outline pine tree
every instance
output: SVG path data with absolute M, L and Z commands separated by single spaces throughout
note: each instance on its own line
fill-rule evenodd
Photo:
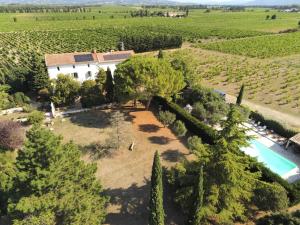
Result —
M 108 102 L 112 102 L 114 99 L 114 86 L 112 74 L 110 69 L 108 66 L 106 73 L 106 79 L 105 86 L 106 98 Z
M 201 165 L 200 170 L 197 179 L 197 183 L 196 181 L 194 189 L 193 194 L 193 205 L 190 218 L 189 224 L 192 225 L 200 225 L 201 220 L 203 215 L 202 214 L 203 198 L 204 194 L 203 179 L 203 168 Z
M 158 53 L 158 56 L 157 56 L 159 59 L 163 59 L 164 57 L 163 51 L 160 49 Z
M 44 88 L 47 88 L 49 83 L 49 78 L 47 74 L 46 69 L 42 61 L 37 54 L 34 53 L 31 58 L 31 63 L 32 67 L 30 73 L 30 86 L 31 90 L 37 93 L 40 90 Z
M 162 169 L 161 167 L 159 155 L 157 151 L 156 152 L 154 158 L 152 169 L 151 183 L 150 198 L 150 204 L 149 209 L 150 207 L 149 225 L 164 225 L 164 219 L 163 198 L 163 194 L 162 173 Z
M 236 103 L 237 105 L 241 105 L 243 97 L 244 91 L 244 83 L 241 87 L 239 94 L 237 98 Z

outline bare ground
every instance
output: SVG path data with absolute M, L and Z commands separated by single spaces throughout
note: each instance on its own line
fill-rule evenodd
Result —
M 167 128 L 163 128 L 163 126 L 156 118 L 152 112 L 148 111 L 134 111 L 129 113 L 128 119 L 132 121 L 133 126 L 132 133 L 132 139 L 135 143 L 135 147 L 133 151 L 128 150 L 129 146 L 125 146 L 111 157 L 103 158 L 97 162 L 99 169 L 97 175 L 100 179 L 107 193 L 112 198 L 108 207 L 107 225 L 147 225 L 148 213 L 147 209 L 149 198 L 149 187 L 153 157 L 156 150 L 158 150 L 161 156 L 162 166 L 168 168 L 175 165 L 183 157 L 190 158 L 188 150 L 181 141 L 177 139 L 173 133 Z M 168 192 L 165 188 L 164 193 L 165 198 L 164 205 L 166 216 L 166 224 L 170 225 L 183 224 L 183 217 L 180 213 L 174 206 L 169 198 Z

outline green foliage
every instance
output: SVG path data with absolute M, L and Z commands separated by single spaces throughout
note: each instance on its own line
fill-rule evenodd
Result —
M 106 92 L 105 96 L 107 101 L 109 102 L 113 102 L 114 98 L 114 86 L 112 74 L 110 69 L 108 66 L 106 73 L 105 91 Z
M 299 211 L 297 211 L 291 214 L 285 213 L 279 213 L 268 215 L 259 219 L 256 224 L 257 225 L 296 225 L 300 224 L 300 220 Z
M 209 161 L 210 157 L 210 153 L 208 148 L 202 142 L 201 138 L 200 138 L 197 136 L 193 136 L 188 138 L 188 147 L 191 152 L 197 156 L 197 159 L 201 165 L 203 165 L 207 163 Z
M 190 225 L 200 225 L 203 215 L 202 206 L 203 208 L 204 190 L 203 172 L 203 168 L 201 165 L 200 169 L 195 185 L 193 192 L 193 204 L 191 212 L 191 214 L 189 222 Z
M 162 169 L 158 152 L 156 150 L 154 157 L 152 168 L 151 182 L 150 197 L 149 209 L 150 209 L 149 221 L 149 225 L 164 225 L 164 219 L 165 213 L 164 215 L 163 200 L 163 190 L 162 173 Z
M 75 101 L 78 96 L 79 98 L 80 88 L 80 83 L 71 77 L 72 76 L 60 74 L 56 79 L 52 81 L 52 89 L 53 87 L 51 99 L 53 103 L 59 106 L 64 106 L 74 104 Z
M 1 170 L 0 171 L 0 217 L 7 214 L 7 206 L 9 197 L 13 192 L 13 185 L 14 179 L 16 175 L 16 169 L 15 169 L 13 153 L 11 152 L 3 152 L 5 153 L 0 153 L 0 166 Z
M 11 86 L 11 90 L 14 92 L 27 92 L 30 88 L 28 83 L 30 79 L 30 71 L 28 68 L 24 67 L 16 67 L 9 71 L 9 72 L 6 76 L 6 83 Z
M 254 192 L 253 199 L 254 203 L 260 210 L 271 211 L 277 211 L 286 209 L 288 207 L 289 201 L 286 190 L 280 185 L 276 183 L 272 184 L 261 182 L 255 190 Z
M 226 115 L 228 111 L 228 106 L 224 100 L 219 94 L 214 92 L 213 90 L 202 87 L 196 87 L 186 93 L 183 94 L 183 98 L 185 99 L 186 103 L 193 105 L 193 107 L 192 114 L 196 117 L 212 125 L 220 122 Z
M 251 111 L 250 118 L 256 121 L 261 123 L 261 125 L 263 125 L 267 126 L 268 129 L 272 130 L 276 133 L 286 138 L 289 138 L 297 134 L 298 132 L 294 130 L 288 128 L 279 122 L 271 119 L 266 118 L 261 114 L 257 112 Z
M 114 74 L 115 88 L 115 94 L 119 101 L 132 99 L 136 100 L 140 100 L 144 99 L 148 101 L 147 108 L 150 106 L 151 100 L 153 96 L 159 96 L 164 97 L 170 99 L 174 95 L 178 93 L 185 85 L 182 73 L 174 70 L 171 66 L 168 61 L 160 59 L 149 57 L 143 57 L 134 57 L 118 65 L 118 67 Z
M 164 57 L 164 55 L 162 49 L 160 49 L 157 56 L 159 59 L 163 59 Z
M 15 93 L 11 96 L 12 98 L 11 102 L 12 100 L 16 106 L 22 106 L 26 105 L 30 103 L 30 98 L 27 96 L 22 92 L 17 92 Z
M 11 103 L 9 99 L 9 94 L 7 93 L 9 89 L 10 88 L 6 85 L 0 85 L 0 110 L 10 108 L 11 104 Z
M 101 194 L 102 190 L 101 186 L 95 177 L 96 168 L 96 164 L 85 164 L 80 158 L 81 154 L 77 146 L 72 143 L 62 144 L 61 138 L 56 136 L 48 130 L 38 127 L 33 127 L 27 134 L 27 141 L 24 148 L 20 151 L 16 161 L 17 173 L 16 182 L 14 187 L 15 193 L 11 196 L 8 208 L 10 217 L 14 220 L 14 224 L 40 224 L 41 220 L 45 224 L 56 224 L 58 220 L 62 224 L 103 224 L 105 214 L 104 205 L 106 201 Z
M 185 136 L 185 135 L 187 131 L 187 130 L 183 122 L 179 120 L 176 120 L 178 121 L 174 121 L 176 122 L 174 123 L 172 128 L 173 130 L 177 136 L 181 137 Z M 175 114 L 174 115 L 175 117 Z
M 120 41 L 124 43 L 125 49 L 129 50 L 133 50 L 136 52 L 140 52 L 151 51 L 155 50 L 173 48 L 177 48 L 181 47 L 183 40 L 182 41 L 182 36 L 176 35 L 174 35 L 150 34 L 152 35 L 146 34 L 141 35 L 139 34 L 126 34 L 121 36 Z
M 44 119 L 45 119 L 45 117 L 44 113 L 40 111 L 35 110 L 33 111 L 27 116 L 27 120 L 28 124 L 35 125 L 40 125 L 42 124 Z
M 41 61 L 40 56 L 39 56 L 35 53 L 33 53 L 30 60 L 31 68 L 29 74 L 30 78 L 29 83 L 30 90 L 36 93 L 38 93 L 38 91 L 49 86 L 49 78 L 47 73 L 46 70 L 44 62 Z
M 168 127 L 169 126 L 173 124 L 176 119 L 176 115 L 175 114 L 168 111 L 159 111 L 158 118 L 163 125 Z
M 201 137 L 204 143 L 213 144 L 216 140 L 217 135 L 214 129 L 208 126 L 190 114 L 180 106 L 175 103 L 167 101 L 166 99 L 159 97 L 155 97 L 155 101 L 157 105 L 162 105 L 163 109 L 171 112 L 176 114 L 176 118 L 180 120 L 185 123 L 186 128 L 192 133 Z
M 83 108 L 84 107 L 90 107 L 103 104 L 105 101 L 105 99 L 100 89 L 99 90 L 99 85 L 93 80 L 87 80 L 82 83 L 80 90 L 81 97 L 80 100 Z
M 244 93 L 244 84 L 242 85 L 237 98 L 236 100 L 236 104 L 239 105 L 241 105 Z

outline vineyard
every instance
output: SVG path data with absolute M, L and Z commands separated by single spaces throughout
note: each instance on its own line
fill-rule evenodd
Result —
M 299 115 L 300 111 L 300 73 L 299 68 L 289 65 L 285 65 L 277 61 L 267 60 L 261 60 L 213 52 L 192 48 L 194 49 L 181 50 L 170 54 L 173 55 L 179 54 L 188 60 L 193 59 L 197 66 L 197 73 L 202 81 L 200 82 L 217 89 L 219 89 L 236 96 L 243 82 L 246 86 L 245 95 L 246 99 L 277 109 L 281 111 Z
M 205 44 L 200 44 L 199 46 L 206 49 L 241 55 L 253 57 L 264 58 L 276 57 L 281 56 L 285 56 L 293 54 L 300 54 L 300 32 L 296 32 L 294 33 L 282 34 L 261 36 L 234 40 L 223 41 Z

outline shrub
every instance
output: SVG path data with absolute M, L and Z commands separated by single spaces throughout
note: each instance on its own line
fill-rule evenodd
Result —
M 264 116 L 257 112 L 253 112 L 253 110 L 250 114 L 250 118 L 258 122 L 258 121 L 263 125 L 267 126 L 267 128 L 272 130 L 278 134 L 286 138 L 289 138 L 297 134 L 298 132 L 294 130 L 286 128 L 284 125 L 277 121 L 270 119 L 265 118 Z
M 177 136 L 181 137 L 185 136 L 185 135 L 187 131 L 187 130 L 183 122 L 179 120 L 177 120 L 173 125 L 173 130 Z
M 181 120 L 185 125 L 188 130 L 196 135 L 200 136 L 201 137 L 203 142 L 208 144 L 212 144 L 216 142 L 217 134 L 215 130 L 199 120 L 190 114 L 180 106 L 175 103 L 171 102 L 169 102 L 165 99 L 160 97 L 154 97 L 153 102 L 157 104 L 163 106 L 164 110 L 168 110 L 176 114 L 177 119 Z
M 27 120 L 28 118 L 27 122 L 32 125 L 38 125 L 42 123 L 44 119 L 44 113 L 36 110 L 33 111 L 28 115 Z
M 288 199 L 286 190 L 280 185 L 276 183 L 272 184 L 262 182 L 256 190 L 255 188 L 253 200 L 255 205 L 261 210 L 265 210 L 278 211 L 284 209 L 288 207 L 289 200 Z
M 176 115 L 175 114 L 168 111 L 160 111 L 158 117 L 160 121 L 161 121 L 163 125 L 168 127 L 169 125 L 173 124 L 176 119 Z
M 296 225 L 300 224 L 300 220 L 298 216 L 297 218 L 297 214 L 279 213 L 274 214 L 268 215 L 259 219 L 256 224 L 259 225 Z
M 20 124 L 16 122 L 10 121 L 0 121 L 0 148 L 6 150 L 13 150 L 18 148 L 22 146 L 24 139 L 24 133 L 22 128 Z
M 102 104 L 105 102 L 105 98 L 102 94 L 100 89 L 95 80 L 88 80 L 83 82 L 80 91 L 81 95 L 81 99 L 80 100 L 83 108 L 84 107 L 89 107 Z
M 13 100 L 15 104 L 15 105 L 19 106 L 23 106 L 30 103 L 30 98 L 26 96 L 23 92 L 15 92 L 17 93 L 13 94 Z

